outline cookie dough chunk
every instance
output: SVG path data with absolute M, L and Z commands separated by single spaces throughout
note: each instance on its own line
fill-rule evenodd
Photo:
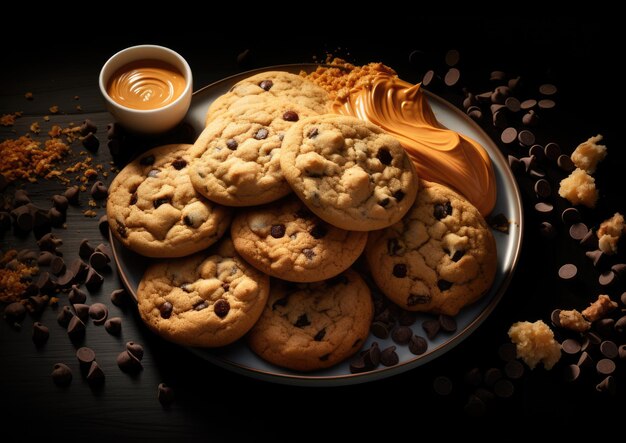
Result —
M 214 347 L 226 345 L 242 337 L 254 324 L 262 313 L 269 294 L 269 277 L 258 271 L 238 256 L 229 238 L 226 238 L 206 252 L 193 255 L 189 257 L 155 263 L 146 270 L 138 289 L 138 308 L 143 321 L 157 334 L 170 341 L 187 346 Z
M 520 358 L 532 369 L 536 367 L 538 363 L 543 363 L 545 369 L 549 370 L 560 360 L 561 354 L 561 345 L 555 340 L 553 331 L 543 321 L 539 320 L 533 323 L 526 321 L 514 323 L 509 329 L 508 334 L 512 342 L 516 345 L 517 357 Z
M 599 144 L 603 137 L 602 135 L 597 135 L 580 144 L 574 151 L 571 156 L 571 158 L 576 167 L 586 171 L 587 173 L 592 174 L 594 173 L 597 167 L 598 163 L 605 159 L 607 152 L 606 146 Z
M 238 213 L 231 227 L 231 235 L 236 249 L 243 258 L 262 272 L 281 279 L 296 282 L 311 282 L 324 280 L 332 277 L 347 269 L 360 255 L 364 249 L 367 239 L 367 232 L 347 231 L 333 226 L 323 221 L 316 216 L 298 199 L 293 196 L 274 204 L 251 208 Z
M 180 144 L 163 146 L 148 151 L 126 166 L 116 177 L 110 186 L 107 204 L 107 214 L 112 233 L 127 247 L 142 255 L 152 257 L 182 257 L 202 250 L 219 240 L 228 227 L 231 219 L 231 211 L 206 199 L 194 189 L 187 173 L 191 159 L 189 152 L 190 145 Z
M 249 343 L 252 350 L 262 358 L 276 365 L 300 371 L 309 371 L 330 367 L 347 358 L 359 350 L 368 336 L 370 324 L 373 314 L 373 305 L 369 289 L 361 277 L 354 271 L 348 270 L 335 278 L 318 283 L 296 284 L 273 280 L 270 297 L 261 317 L 249 334 Z
M 626 230 L 626 226 L 623 215 L 619 213 L 616 213 L 610 218 L 602 222 L 597 232 L 597 236 L 599 240 L 599 249 L 604 253 L 610 255 L 616 254 L 618 251 L 618 244 L 620 239 Z
M 401 221 L 384 230 L 370 233 L 366 250 L 366 256 L 373 278 L 384 294 L 400 307 L 412 311 L 422 311 L 456 315 L 461 308 L 478 300 L 488 291 L 492 284 L 497 266 L 497 252 L 493 235 L 478 210 L 462 197 L 447 187 L 422 180 L 415 204 Z
M 197 190 L 211 200 L 227 206 L 250 206 L 271 202 L 289 194 L 291 190 L 282 173 L 280 165 L 281 146 L 283 142 L 284 133 L 299 120 L 315 114 L 313 111 L 288 102 L 267 98 L 264 102 L 240 107 L 224 114 L 221 118 L 214 121 L 204 130 L 194 145 L 192 152 L 193 164 L 190 170 L 191 181 Z
M 286 134 L 281 155 L 281 166 L 285 177 L 296 193 L 315 214 L 329 223 L 346 230 L 370 231 L 387 227 L 401 219 L 414 202 L 418 187 L 417 176 L 411 161 L 398 141 L 373 124 L 348 116 L 325 115 L 303 119 L 292 127 Z
M 268 97 L 281 99 L 309 109 L 318 114 L 330 112 L 330 98 L 325 90 L 300 76 L 282 71 L 269 71 L 254 75 L 239 82 L 227 93 L 215 100 L 209 108 L 206 121 L 207 125 L 212 121 L 221 116 L 229 110 L 244 105 L 258 103 Z
M 598 198 L 598 191 L 595 184 L 595 179 L 584 170 L 576 168 L 571 174 L 560 182 L 559 193 L 561 197 L 565 198 L 573 204 L 578 205 L 582 204 L 590 208 L 594 208 Z

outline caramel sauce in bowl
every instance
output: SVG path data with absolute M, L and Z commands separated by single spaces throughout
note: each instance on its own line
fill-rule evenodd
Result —
M 112 56 L 101 69 L 99 81 L 100 88 L 108 109 L 118 122 L 129 130 L 140 133 L 153 134 L 164 132 L 178 124 L 185 116 L 190 106 L 192 91 L 192 75 L 189 66 L 182 56 L 168 48 L 154 45 L 141 45 L 125 49 Z

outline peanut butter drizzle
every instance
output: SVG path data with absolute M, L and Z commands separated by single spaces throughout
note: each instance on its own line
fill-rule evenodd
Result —
M 113 74 L 107 85 L 107 93 L 116 102 L 126 107 L 141 110 L 149 110 L 163 107 L 175 101 L 184 92 L 186 85 L 186 81 L 184 77 L 173 65 L 157 60 L 139 60 L 123 66 Z
M 387 73 L 381 73 L 357 84 L 348 94 L 342 94 L 332 103 L 333 111 L 338 114 L 349 115 L 374 123 L 397 138 L 402 144 L 411 158 L 417 170 L 419 177 L 449 186 L 465 197 L 485 216 L 493 210 L 496 200 L 496 182 L 492 163 L 485 149 L 475 140 L 448 129 L 438 122 L 425 98 L 420 88 L 420 84 L 413 85 Z

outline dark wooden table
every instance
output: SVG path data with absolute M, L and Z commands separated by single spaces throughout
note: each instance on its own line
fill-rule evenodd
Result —
M 70 438 L 118 436 L 128 439 L 148 436 L 163 439 L 259 436 L 263 433 L 293 440 L 332 428 L 366 430 L 388 420 L 409 430 L 424 420 L 462 413 L 469 390 L 462 380 L 465 372 L 472 368 L 503 367 L 496 352 L 512 322 L 523 320 L 549 319 L 550 312 L 557 306 L 582 306 L 602 290 L 597 284 L 585 283 L 583 289 L 566 287 L 556 279 L 557 267 L 566 262 L 583 260 L 564 234 L 553 242 L 544 242 L 536 228 L 541 219 L 531 209 L 534 204 L 529 182 L 522 182 L 527 221 L 523 251 L 516 275 L 500 305 L 478 331 L 456 348 L 430 364 L 395 377 L 363 385 L 334 388 L 305 388 L 270 384 L 234 374 L 206 362 L 183 349 L 157 338 L 143 326 L 133 305 L 121 309 L 111 304 L 108 294 L 122 286 L 114 267 L 106 272 L 103 287 L 89 293 L 87 303 L 102 302 L 110 306 L 110 315 L 123 317 L 122 334 L 118 339 L 90 322 L 83 345 L 92 347 L 107 378 L 102 390 L 92 390 L 80 376 L 74 347 L 56 321 L 57 310 L 48 307 L 39 320 L 50 327 L 51 337 L 40 350 L 31 342 L 32 318 L 27 317 L 19 331 L 0 321 L 0 421 L 14 436 L 57 435 Z M 461 49 L 463 74 L 467 86 L 481 85 L 494 68 L 520 73 L 529 82 L 551 81 L 560 86 L 558 116 L 550 121 L 550 137 L 569 152 L 579 142 L 600 131 L 609 146 L 609 158 L 597 173 L 602 199 L 596 211 L 582 211 L 592 225 L 625 208 L 623 193 L 615 184 L 623 174 L 622 125 L 606 106 L 624 95 L 610 69 L 616 66 L 606 45 L 615 35 L 600 22 L 585 23 L 573 20 L 519 20 L 505 23 L 482 19 L 472 34 L 436 32 L 443 26 L 463 27 L 461 19 L 422 22 L 412 33 L 391 41 L 354 41 L 335 43 L 306 40 L 293 44 L 283 40 L 261 41 L 256 39 L 201 45 L 197 44 L 205 35 L 197 31 L 168 36 L 153 34 L 123 36 L 117 35 L 81 43 L 60 34 L 53 43 L 32 48 L 20 43 L 9 48 L 0 77 L 0 114 L 24 111 L 14 127 L 0 127 L 2 140 L 26 133 L 31 122 L 40 121 L 42 141 L 53 124 L 81 123 L 87 117 L 96 123 L 101 144 L 94 160 L 107 166 L 111 159 L 106 143 L 106 125 L 113 119 L 104 109 L 97 83 L 98 70 L 110 55 L 127 46 L 148 42 L 172 47 L 187 58 L 193 71 L 195 89 L 242 70 L 275 64 L 320 60 L 327 49 L 357 62 L 382 61 L 396 69 L 404 79 L 415 82 L 431 67 L 441 68 L 444 52 L 453 47 Z M 611 412 L 611 401 L 594 393 L 590 383 L 566 386 L 558 373 L 536 369 L 515 382 L 515 396 L 490 406 L 485 421 L 510 419 L 519 413 L 537 417 L 554 415 L 565 421 L 581 415 Z M 82 194 L 80 207 L 69 207 L 66 229 L 52 230 L 65 240 L 61 250 L 68 261 L 77 256 L 79 242 L 85 237 L 92 244 L 109 241 L 100 234 L 96 219 L 83 216 L 88 195 Z M 134 378 L 118 370 L 115 359 L 130 339 L 145 346 L 144 370 Z M 51 195 L 64 192 L 65 186 L 57 181 L 40 180 L 35 184 L 15 184 L 3 191 L 3 199 L 11 197 L 14 188 L 25 186 L 35 204 L 49 208 Z M 74 381 L 64 390 L 54 385 L 49 374 L 56 362 L 64 362 L 74 370 Z M 20 237 L 6 233 L 0 235 L 0 248 L 37 248 L 32 234 Z M 449 398 L 436 397 L 431 388 L 436 375 L 450 376 L 455 390 Z M 156 399 L 157 385 L 162 381 L 175 388 L 176 402 L 164 409 Z M 461 91 L 441 91 L 457 105 L 462 99 Z M 408 55 L 417 48 L 426 54 L 411 64 Z M 363 418 L 356 424 L 346 417 L 346 409 Z M 626 392 L 626 378 L 620 374 L 620 397 Z M 246 49 L 251 51 L 242 63 L 236 56 Z M 60 113 L 52 115 L 47 108 L 58 104 Z M 79 141 L 71 147 L 75 154 L 82 150 Z M 25 101 L 24 93 L 32 92 L 35 100 Z M 42 116 L 51 115 L 50 122 L 43 122 Z M 300 429 L 294 435 L 287 428 Z M 99 206 L 98 217 L 106 212 Z

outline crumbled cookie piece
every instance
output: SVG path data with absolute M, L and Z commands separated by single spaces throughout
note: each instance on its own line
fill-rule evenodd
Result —
M 50 107 L 49 110 L 50 113 L 55 114 L 59 112 L 59 107 L 56 105 L 54 105 Z
M 597 300 L 590 304 L 591 305 L 582 311 L 582 316 L 590 322 L 593 322 L 603 318 L 611 311 L 616 308 L 617 308 L 618 304 L 612 301 L 608 295 L 599 295 Z
M 559 314 L 559 320 L 561 327 L 574 331 L 579 332 L 584 332 L 590 329 L 591 323 L 585 319 L 579 311 L 575 310 L 561 310 Z
M 30 101 L 34 99 L 33 93 L 31 92 L 26 92 L 25 95 L 25 99 Z
M 617 253 L 618 242 L 621 236 L 626 230 L 626 226 L 624 222 L 624 217 L 619 213 L 615 213 L 612 217 L 602 222 L 597 232 L 597 234 L 599 241 L 599 248 L 604 254 L 612 255 Z
M 595 179 L 582 169 L 576 168 L 569 176 L 560 182 L 559 195 L 575 205 L 582 204 L 590 208 L 594 207 L 598 198 L 598 192 L 595 185 Z
M 549 370 L 559 361 L 561 354 L 561 346 L 554 338 L 553 331 L 543 321 L 539 320 L 533 323 L 526 321 L 514 323 L 509 329 L 508 334 L 512 342 L 516 345 L 517 357 L 520 358 L 532 369 L 536 367 L 538 363 L 543 363 L 545 369 Z
M 3 126 L 13 126 L 15 122 L 15 120 L 17 116 L 16 114 L 4 114 L 0 119 L 0 124 Z
M 602 161 L 607 155 L 606 146 L 598 144 L 602 139 L 603 135 L 597 135 L 580 144 L 574 151 L 571 156 L 571 158 L 577 168 L 584 170 L 590 174 L 594 173 L 597 167 L 598 163 Z
M 39 134 L 41 129 L 38 122 L 33 122 L 30 126 L 30 131 L 34 133 L 35 134 Z

